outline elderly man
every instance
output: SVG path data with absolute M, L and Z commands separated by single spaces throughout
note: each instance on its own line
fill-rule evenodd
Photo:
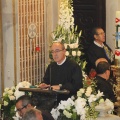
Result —
M 91 68 L 95 68 L 95 61 L 100 58 L 105 58 L 107 60 L 109 64 L 112 64 L 114 57 L 113 53 L 109 46 L 103 42 L 105 42 L 105 34 L 104 30 L 100 27 L 95 27 L 92 32 L 93 32 L 94 40 L 94 41 L 90 46 L 88 49 L 87 53 L 88 65 L 89 70 L 87 71 L 89 72 Z
M 69 91 L 70 91 L 70 92 L 69 96 L 75 94 L 76 94 L 77 90 L 78 90 L 83 87 L 82 78 L 82 74 L 81 67 L 74 61 L 67 58 L 66 58 L 65 54 L 66 52 L 65 48 L 63 44 L 59 42 L 54 42 L 51 47 L 51 53 L 54 60 L 55 61 L 51 63 L 48 67 L 46 71 L 45 75 L 43 79 L 43 82 L 38 86 L 41 88 L 47 88 L 51 86 L 52 88 L 52 90 L 61 90 L 65 89 Z

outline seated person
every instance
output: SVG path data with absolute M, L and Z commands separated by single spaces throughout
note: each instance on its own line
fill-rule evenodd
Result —
M 99 91 L 103 92 L 104 95 L 103 98 L 106 99 L 108 98 L 109 99 L 113 102 L 116 102 L 116 98 L 114 93 L 112 85 L 110 84 L 108 80 L 109 80 L 110 74 L 110 64 L 108 62 L 104 61 L 100 61 L 97 65 L 96 69 L 97 75 L 95 79 L 94 79 L 96 82 L 96 90 L 101 90 Z
M 113 74 L 113 72 L 114 71 L 110 70 L 110 77 L 108 81 L 109 81 L 112 86 L 115 84 L 116 84 L 116 78 Z M 95 65 L 96 67 L 98 63 L 102 61 L 109 62 L 104 58 L 100 58 L 96 60 Z
M 32 109 L 27 110 L 22 120 L 44 120 L 42 116 L 42 115 L 41 111 L 34 108 L 30 108 Z
M 70 91 L 70 92 L 69 96 L 65 95 L 64 98 L 62 95 L 61 99 L 66 99 L 77 92 L 79 89 L 83 87 L 82 78 L 82 74 L 81 67 L 74 61 L 68 58 L 67 59 L 65 55 L 66 51 L 65 48 L 63 44 L 59 42 L 54 42 L 51 47 L 51 53 L 54 60 L 55 61 L 51 63 L 48 67 L 45 73 L 45 75 L 43 79 L 43 82 L 38 86 L 41 88 L 47 88 L 51 86 L 52 88 L 52 90 L 62 90 L 66 89 L 66 90 Z
M 94 78 L 96 75 L 97 74 L 95 69 L 91 69 L 89 73 L 89 77 L 92 78 Z M 95 68 L 97 66 L 99 62 L 104 61 L 109 62 L 104 58 L 100 58 L 96 60 L 95 63 Z
M 35 106 L 33 102 L 34 102 L 31 98 L 30 96 L 24 95 L 20 97 L 16 100 L 16 107 L 17 111 L 15 112 L 18 112 L 19 115 L 22 119 L 24 115 L 25 115 L 26 111 L 32 108 L 35 108 Z M 42 111 L 42 114 L 43 120 L 54 120 L 50 113 L 46 111 Z
M 108 62 L 109 64 L 113 64 L 114 56 L 114 55 L 111 49 L 105 42 L 105 34 L 104 30 L 100 27 L 95 27 L 92 32 L 93 34 L 94 40 L 93 42 L 89 47 L 86 54 L 87 58 L 87 62 L 88 62 L 87 66 L 89 70 L 88 69 L 88 74 L 91 68 L 95 69 L 95 61 L 100 58 L 105 58 Z

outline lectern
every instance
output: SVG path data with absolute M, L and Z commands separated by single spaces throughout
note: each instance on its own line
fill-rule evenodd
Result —
M 51 111 L 51 109 L 57 106 L 61 99 L 62 100 L 66 100 L 69 96 L 69 91 L 65 90 L 57 90 L 55 91 L 46 89 L 34 88 L 19 88 L 20 91 L 29 92 L 33 93 L 32 94 L 32 97 L 31 95 L 33 102 L 37 107 L 37 108 L 42 110 Z

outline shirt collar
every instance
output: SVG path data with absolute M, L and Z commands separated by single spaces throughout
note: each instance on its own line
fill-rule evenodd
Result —
M 103 42 L 102 45 L 101 45 L 95 41 L 94 40 L 94 44 L 95 44 L 100 47 L 103 48 L 104 46 Z
M 57 65 L 62 65 L 66 60 L 66 56 L 63 61 L 59 64 L 57 62 Z

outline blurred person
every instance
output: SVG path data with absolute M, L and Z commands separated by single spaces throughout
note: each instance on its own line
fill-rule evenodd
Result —
M 34 108 L 30 108 L 32 109 L 27 110 L 25 114 L 22 119 L 23 120 L 44 120 L 42 116 L 42 115 L 41 111 Z
M 20 97 L 16 100 L 16 110 L 17 108 L 16 113 L 17 111 L 19 115 L 22 119 L 24 115 L 25 115 L 26 111 L 32 108 L 36 108 L 34 101 L 31 97 L 27 95 L 24 95 Z M 45 111 L 42 110 L 41 113 L 42 111 L 43 120 L 55 120 L 53 118 L 49 112 Z

